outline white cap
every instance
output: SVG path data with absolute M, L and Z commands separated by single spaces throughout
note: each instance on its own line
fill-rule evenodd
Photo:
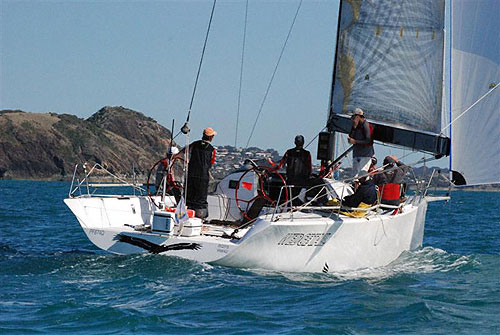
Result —
M 364 113 L 362 109 L 358 107 L 354 110 L 354 114 L 352 115 L 357 115 L 364 116 Z
M 173 146 L 169 148 L 169 154 L 170 154 L 174 155 L 179 153 L 179 149 L 177 147 Z

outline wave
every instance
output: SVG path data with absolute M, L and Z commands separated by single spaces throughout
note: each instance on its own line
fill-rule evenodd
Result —
M 246 281 L 248 274 L 254 274 L 272 280 L 285 278 L 292 282 L 310 283 L 316 285 L 323 283 L 329 285 L 348 281 L 363 280 L 371 282 L 384 280 L 400 276 L 438 272 L 447 272 L 467 270 L 475 267 L 480 263 L 477 255 L 461 255 L 450 253 L 438 248 L 426 247 L 413 251 L 404 252 L 399 258 L 387 266 L 344 271 L 334 271 L 326 274 L 320 273 L 295 273 L 258 269 L 235 269 L 209 265 L 178 258 L 159 255 L 140 254 L 136 255 L 120 256 L 82 249 L 64 250 L 55 252 L 35 254 L 25 254 L 5 244 L 0 244 L 0 253 L 6 256 L 3 272 L 14 274 L 68 274 L 85 277 L 91 276 L 115 278 L 140 278 L 152 280 L 166 279 L 175 281 L 189 280 L 193 277 L 201 277 L 205 280 L 215 279 L 218 275 L 228 276 L 239 281 Z M 69 278 L 69 280 L 78 280 L 78 278 Z
M 0 244 L 0 256 L 6 259 L 10 259 L 14 261 L 17 259 L 21 259 L 25 261 L 33 260 L 42 258 L 47 259 L 61 257 L 67 257 L 83 255 L 95 255 L 101 252 L 97 251 L 84 249 L 59 250 L 57 251 L 48 251 L 40 250 L 42 251 L 32 250 L 24 250 L 13 247 L 7 244 Z
M 480 264 L 477 255 L 461 255 L 450 253 L 438 248 L 430 247 L 425 247 L 417 250 L 403 252 L 398 259 L 386 266 L 343 271 L 332 271 L 326 274 L 314 273 L 291 273 L 266 270 L 248 269 L 248 271 L 264 276 L 281 276 L 293 282 L 305 282 L 332 284 L 348 281 L 363 280 L 371 282 L 380 281 L 404 275 L 423 274 L 427 273 L 444 272 L 460 271 L 474 268 Z
M 0 244 L 0 253 L 1 255 L 8 254 L 17 254 L 18 252 L 18 250 L 14 248 L 7 244 L 1 243 Z
M 331 276 L 340 280 L 353 280 L 362 279 L 378 281 L 403 275 L 432 273 L 437 272 L 444 272 L 459 271 L 479 265 L 480 264 L 476 255 L 460 255 L 449 253 L 441 249 L 432 247 L 426 247 L 413 251 L 406 251 L 397 259 L 388 265 L 383 267 L 359 269 L 358 270 L 337 272 L 330 273 Z

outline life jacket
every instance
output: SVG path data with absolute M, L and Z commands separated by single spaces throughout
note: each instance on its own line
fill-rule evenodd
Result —
M 401 184 L 392 183 L 388 183 L 381 186 L 380 192 L 381 194 L 381 199 L 391 201 L 400 199 L 401 195 Z
M 363 146 L 373 146 L 374 142 L 374 126 L 373 124 L 368 122 L 369 121 L 364 121 L 368 123 L 370 134 L 370 143 L 366 144 L 360 144 Z
M 349 136 L 355 139 L 362 140 L 366 139 L 366 137 L 363 129 L 365 124 L 361 125 L 357 124 L 359 125 L 355 128 L 351 128 L 351 130 L 349 134 Z M 375 129 L 374 125 L 369 122 L 365 120 L 364 122 L 368 124 L 370 135 L 370 142 L 366 144 L 358 144 L 356 145 L 363 146 L 373 146 L 374 142 L 374 137 L 373 139 L 374 133 L 374 129 Z M 360 134 L 361 138 L 359 138 L 355 135 Z

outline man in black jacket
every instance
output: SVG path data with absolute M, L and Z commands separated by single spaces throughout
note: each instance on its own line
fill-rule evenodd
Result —
M 306 187 L 312 172 L 312 159 L 309 151 L 303 149 L 304 141 L 304 137 L 298 134 L 295 138 L 295 147 L 286 151 L 277 168 L 279 168 L 286 164 L 286 180 L 287 184 L 297 186 L 292 189 L 292 196 L 295 197 L 300 193 L 301 188 Z M 295 200 L 293 204 L 300 204 L 300 201 Z
M 218 133 L 211 128 L 206 128 L 204 130 L 202 139 L 194 142 L 189 147 L 189 160 L 187 186 L 186 205 L 191 209 L 195 210 L 196 216 L 202 218 L 206 218 L 208 215 L 208 204 L 207 200 L 209 180 L 209 169 L 215 162 L 215 158 L 216 152 L 214 148 L 211 144 L 213 137 Z
M 377 200 L 377 193 L 374 181 L 368 177 L 363 177 L 359 179 L 360 183 L 354 194 L 344 197 L 342 204 L 345 206 L 354 208 L 358 207 L 360 203 L 364 203 L 370 205 L 375 204 Z

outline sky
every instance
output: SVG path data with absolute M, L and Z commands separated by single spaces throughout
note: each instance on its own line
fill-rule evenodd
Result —
M 153 118 L 168 129 L 175 119 L 175 134 L 186 120 L 213 1 L 203 0 L 141 1 L 28 1 L 0 0 L 0 109 L 16 109 L 36 113 L 68 113 L 86 119 L 104 106 L 124 106 Z M 190 117 L 190 141 L 198 139 L 205 127 L 212 127 L 218 132 L 213 145 L 235 145 L 245 147 L 262 104 L 262 110 L 249 146 L 275 149 L 282 153 L 293 145 L 294 135 L 303 134 L 308 144 L 326 124 L 335 46 L 338 6 L 338 0 L 304 0 L 264 103 L 264 97 L 299 3 L 293 0 L 249 0 L 238 126 L 236 128 L 245 18 L 245 0 L 218 0 Z M 380 161 L 387 154 L 407 155 L 408 151 L 383 148 L 375 150 Z M 417 153 L 407 157 L 409 163 L 422 159 L 423 154 Z M 430 165 L 448 167 L 448 159 L 442 159 Z M 308 148 L 315 158 L 317 143 L 313 142 Z M 189 139 L 178 137 L 176 141 L 182 145 Z

